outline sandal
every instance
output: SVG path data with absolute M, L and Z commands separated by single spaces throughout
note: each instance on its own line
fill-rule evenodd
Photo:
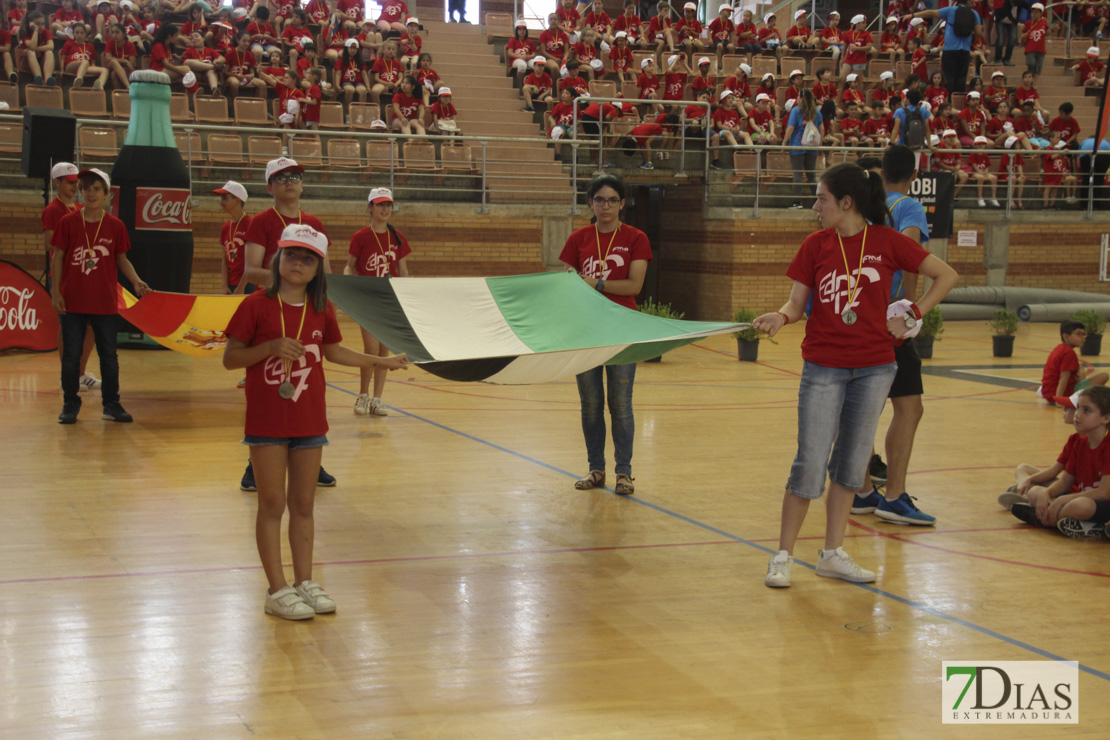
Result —
M 604 470 L 591 470 L 585 478 L 576 481 L 575 488 L 579 490 L 587 490 L 604 486 L 606 477 Z
M 633 477 L 625 474 L 617 474 L 614 489 L 615 493 L 622 495 L 630 495 L 634 493 Z

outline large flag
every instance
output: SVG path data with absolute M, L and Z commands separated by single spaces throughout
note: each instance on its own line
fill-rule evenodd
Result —
M 139 299 L 120 285 L 117 305 L 121 316 L 162 346 L 196 357 L 220 356 L 226 345 L 225 331 L 233 315 L 245 296 L 198 296 L 166 292 L 152 292 Z
M 531 384 L 563 379 L 603 364 L 627 364 L 646 360 L 705 337 L 749 328 L 746 324 L 682 321 L 651 316 L 618 305 L 586 285 L 576 274 L 561 272 L 487 278 L 414 278 L 396 279 L 333 275 L 328 278 L 329 299 L 392 351 L 405 354 L 424 369 L 445 379 L 503 384 Z

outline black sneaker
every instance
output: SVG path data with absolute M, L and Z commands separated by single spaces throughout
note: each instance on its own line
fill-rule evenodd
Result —
M 1014 516 L 1026 524 L 1037 527 L 1044 527 L 1043 523 L 1041 523 L 1036 514 L 1036 509 L 1031 505 L 1027 503 L 1019 503 L 1014 504 L 1010 510 Z
M 102 415 L 102 419 L 121 423 L 132 423 L 133 417 L 123 409 L 122 405 L 117 403 L 104 407 Z
M 257 488 L 253 471 L 252 463 L 248 460 L 248 464 L 241 480 L 240 487 L 241 490 L 247 492 L 252 492 L 257 491 Z
M 887 481 L 888 469 L 886 465 L 878 454 L 874 454 L 871 459 L 869 467 L 869 475 L 875 485 L 884 485 Z
M 318 487 L 336 487 L 336 478 L 328 473 L 321 465 L 319 472 L 318 479 Z
M 80 400 L 72 403 L 65 403 L 62 411 L 58 418 L 58 422 L 62 424 L 75 424 L 82 404 Z
M 1090 521 L 1085 521 L 1069 517 L 1059 519 L 1056 526 L 1059 531 L 1066 536 L 1075 538 L 1080 537 L 1100 537 L 1104 536 L 1106 530 L 1103 524 Z
M 722 169 L 719 159 L 711 160 L 710 167 L 711 169 L 718 170 Z

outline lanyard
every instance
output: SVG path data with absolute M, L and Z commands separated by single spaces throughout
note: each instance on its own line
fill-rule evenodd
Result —
M 102 225 L 104 216 L 102 214 L 98 223 L 96 233 L 91 243 L 89 240 L 86 225 L 83 231 L 87 247 L 86 256 L 86 265 L 90 270 L 94 264 L 95 253 L 92 246 L 97 242 Z
M 274 211 L 283 225 L 283 229 L 288 225 L 285 220 L 275 207 Z M 299 208 L 298 212 L 297 223 L 299 226 L 302 222 L 302 218 L 303 214 Z
M 597 246 L 599 265 L 599 276 L 604 275 L 604 270 L 610 250 L 612 248 L 615 237 L 619 231 L 620 225 L 615 229 L 607 247 L 603 258 L 600 245 L 600 236 L 595 223 L 595 236 L 597 239 Z
M 850 268 L 839 231 L 837 232 L 838 240 L 849 282 L 849 295 L 847 305 L 849 310 L 854 303 L 861 286 L 862 268 L 865 252 L 867 231 L 868 227 L 865 225 L 861 247 L 860 261 L 855 283 L 853 284 L 851 278 Z
M 387 253 L 386 248 L 382 246 L 380 239 L 377 235 L 371 225 L 370 231 L 374 237 L 380 252 L 384 258 Z M 386 246 L 390 245 L 390 238 L 387 231 L 387 237 Z
M 303 326 L 307 310 L 308 297 L 306 295 L 305 301 L 302 305 L 302 315 L 295 339 L 299 340 Z M 283 304 L 279 294 L 277 297 L 279 305 L 279 313 L 281 324 L 282 337 L 285 338 L 285 328 Z M 283 369 L 285 381 L 288 381 L 291 375 L 292 364 L 292 360 L 283 360 Z

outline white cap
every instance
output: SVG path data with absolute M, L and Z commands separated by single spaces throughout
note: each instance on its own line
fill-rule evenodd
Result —
M 614 39 L 623 38 L 627 38 L 627 32 L 622 30 L 621 31 L 617 31 L 614 36 Z
M 699 67 L 704 64 L 712 64 L 711 60 L 707 57 L 702 57 L 698 59 L 697 64 Z
M 522 27 L 527 28 L 527 24 L 525 20 L 521 19 L 516 22 L 515 28 L 520 28 Z M 369 21 L 367 22 L 371 22 L 373 21 Z
M 926 21 L 920 18 L 912 18 L 909 22 L 910 27 L 914 27 L 922 24 Z
M 119 4 L 119 8 L 134 8 L 133 3 L 129 0 L 122 0 Z
M 344 43 L 344 47 L 359 47 L 359 42 L 357 38 L 348 38 Z
M 719 13 L 728 12 L 732 13 L 732 7 L 726 3 L 719 6 Z
M 229 180 L 220 188 L 211 191 L 216 194 L 229 194 L 238 199 L 245 204 L 248 198 L 248 194 L 245 187 L 238 182 Z
M 232 14 L 234 19 L 240 20 L 244 18 L 248 15 L 248 9 L 240 7 L 234 9 Z
M 967 92 L 965 97 L 968 99 L 976 98 L 977 99 L 981 97 L 980 93 L 977 91 L 971 91 Z
M 560 66 L 560 77 L 565 78 L 569 76 L 569 71 L 566 65 Z
M 453 96 L 451 89 L 445 86 L 438 89 L 438 96 L 442 98 L 442 97 L 447 96 Z
M 291 124 L 295 121 L 295 117 L 287 113 L 282 113 L 278 118 L 279 122 L 283 124 Z
M 789 99 L 785 102 L 784 107 L 785 112 L 789 113 L 795 105 L 797 101 L 796 97 L 795 99 Z
M 851 20 L 851 25 L 855 25 L 859 23 L 865 23 L 867 19 L 865 15 L 861 14 L 856 14 Z
M 547 61 L 546 58 L 541 55 L 537 55 L 532 61 L 533 65 L 539 64 L 541 65 L 545 65 Z
M 927 101 L 923 100 L 918 106 L 920 110 L 931 112 L 932 108 L 931 104 Z
M 940 137 L 933 133 L 930 137 L 930 146 L 937 146 L 940 142 Z
M 74 164 L 66 162 L 59 162 L 52 167 L 51 172 L 51 179 L 54 180 L 61 178 L 71 182 L 76 182 L 79 174 L 79 170 Z
M 265 178 L 267 182 L 275 175 L 280 173 L 286 170 L 293 169 L 303 173 L 305 169 L 294 160 L 287 157 L 279 157 L 268 162 L 266 167 Z
M 378 188 L 374 188 L 369 191 L 368 202 L 371 203 L 394 202 L 392 192 L 389 188 L 380 187 Z
M 410 25 L 415 24 L 419 25 L 420 23 L 419 19 L 415 17 L 411 17 L 406 21 L 406 25 Z
M 301 112 L 301 106 L 299 100 L 290 98 L 286 102 L 286 112 L 294 117 Z
M 696 3 L 692 2 L 686 2 L 683 7 L 684 10 L 692 10 L 696 11 L 698 7 Z
M 765 81 L 769 78 L 773 80 L 776 79 L 774 74 L 770 72 L 767 72 L 762 76 L 761 81 Z
M 100 178 L 104 182 L 106 191 L 111 191 L 111 185 L 109 176 L 102 170 L 95 168 L 91 168 L 81 171 L 79 175 L 93 174 Z M 1064 145 L 1064 142 L 1060 143 Z
M 796 20 L 806 15 L 807 11 L 804 9 L 800 9 L 794 13 L 794 18 Z
M 599 59 L 593 59 L 590 63 L 591 68 L 596 71 L 600 71 L 604 69 L 604 63 Z
M 771 96 L 765 93 L 760 93 L 756 98 L 756 102 L 771 101 Z
M 1004 143 L 1004 148 L 1011 149 L 1019 141 L 1019 137 L 1015 136 L 1011 136 L 1006 139 Z
M 1087 56 L 1093 56 L 1097 57 L 1100 53 L 1100 50 L 1098 46 L 1089 47 L 1086 53 Z
M 954 136 L 958 135 L 956 131 L 952 129 L 945 129 L 943 132 L 942 136 L 945 137 Z
M 676 63 L 678 59 L 678 55 L 672 55 L 668 57 L 667 64 L 668 66 L 672 66 Z
M 654 64 L 654 59 L 651 57 L 647 57 L 641 60 L 641 68 L 646 68 L 650 64 Z
M 197 86 L 197 81 L 195 73 L 191 70 L 183 76 L 181 81 L 183 86 L 188 89 L 190 89 Z
M 1005 73 L 1001 70 L 997 70 L 992 73 L 991 77 L 992 81 L 995 77 L 1005 77 Z
M 156 30 L 156 27 L 154 23 L 150 23 L 149 25 L 148 23 L 145 30 L 149 33 L 154 34 Z
M 985 136 L 980 135 L 975 137 L 973 141 L 974 144 L 989 144 L 990 140 Z
M 603 53 L 609 52 L 611 50 L 611 46 L 605 41 L 599 41 L 599 50 Z
M 1012 122 L 1008 121 L 1003 124 L 1002 131 L 1009 132 L 1013 131 L 1014 126 Z
M 746 63 L 741 62 L 738 66 L 738 70 L 739 69 L 746 75 L 751 75 L 752 71 L 751 66 Z
M 765 24 L 768 23 L 771 18 L 775 18 L 776 17 L 774 13 L 769 13 L 764 16 L 764 20 Z
M 850 73 L 845 77 L 845 81 L 849 83 L 856 81 L 860 77 L 855 73 Z
M 894 75 L 892 71 L 887 70 L 880 74 L 879 79 L 882 81 L 893 79 Z
M 374 119 L 370 124 L 370 129 L 387 129 L 388 127 L 384 120 L 380 119 Z
M 307 249 L 321 257 L 327 259 L 328 240 L 325 235 L 307 224 L 290 224 L 284 229 L 278 242 L 278 248 L 298 247 Z
M 788 80 L 793 78 L 798 75 L 804 76 L 804 71 L 797 69 L 793 69 L 788 76 Z
M 722 90 L 719 96 L 719 101 L 722 102 L 728 97 L 734 95 L 733 91 L 726 88 Z
M 1032 10 L 1039 10 L 1044 11 L 1045 7 L 1042 3 L 1034 3 L 1031 7 Z
M 1061 140 L 1057 142 L 1054 146 L 1054 148 L 1058 149 L 1062 149 L 1066 147 L 1067 146 L 1067 142 L 1062 139 Z M 97 172 L 99 172 L 98 169 Z
M 900 20 L 898 16 L 892 15 L 886 19 L 886 24 L 894 23 L 897 24 Z
M 835 17 L 839 18 L 840 16 L 839 12 L 834 10 L 830 12 L 829 12 L 827 17 L 830 18 Z

